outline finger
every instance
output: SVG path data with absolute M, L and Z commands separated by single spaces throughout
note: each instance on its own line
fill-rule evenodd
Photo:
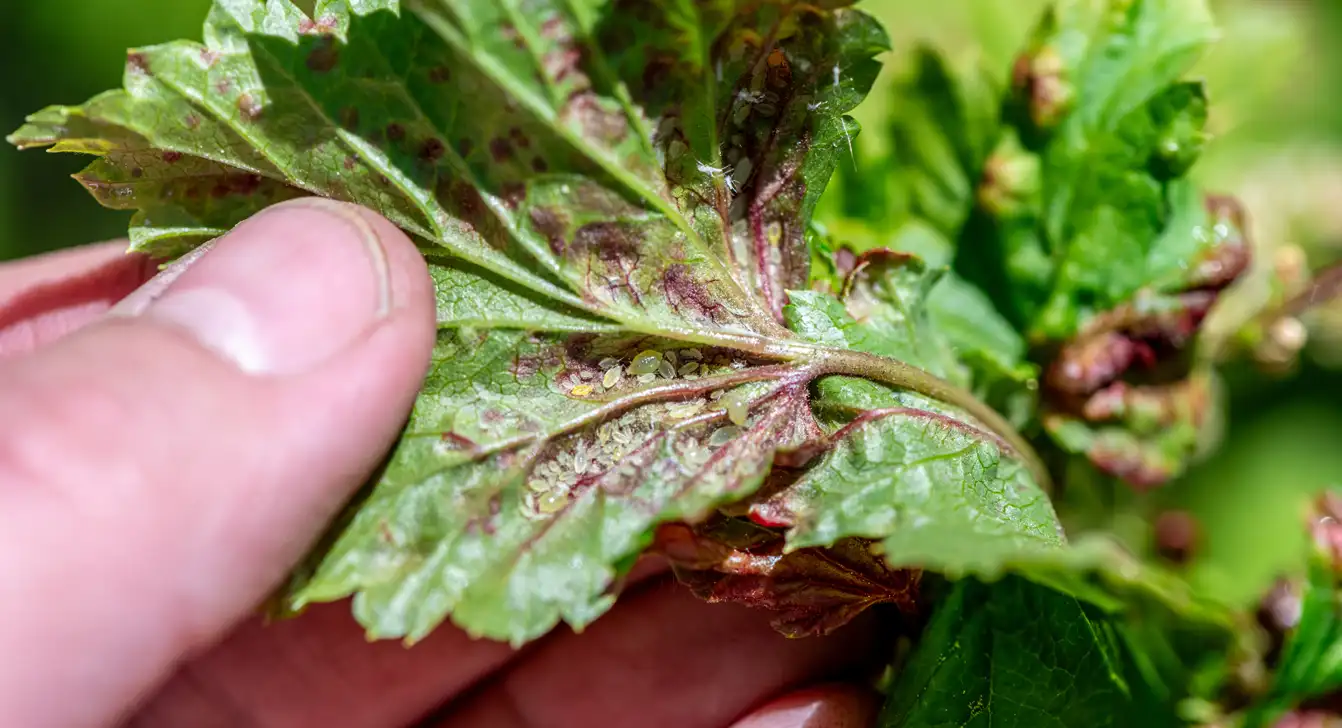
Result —
M 111 316 L 27 357 L 0 363 L 0 574 L 0 726 L 96 725 L 106 711 L 124 708 L 187 653 L 209 644 L 277 582 L 380 459 L 396 435 L 423 377 L 434 335 L 432 290 L 422 259 L 410 241 L 386 221 L 334 203 L 308 201 L 275 207 L 239 227 L 212 250 L 171 270 L 125 300 Z
M 596 725 L 683 728 L 716 728 L 727 725 L 754 706 L 791 687 L 867 669 L 883 648 L 871 619 L 862 619 L 828 638 L 787 640 L 773 631 L 762 614 L 740 606 L 705 604 L 674 583 L 661 581 L 621 602 L 612 612 L 581 635 L 561 634 L 537 647 L 535 652 L 450 710 L 440 725 L 450 728 L 484 726 L 503 728 L 576 728 Z
M 449 625 L 442 625 L 425 640 L 408 649 L 396 642 L 367 643 L 364 631 L 353 622 L 348 603 L 316 606 L 296 620 L 264 626 L 257 621 L 247 623 L 214 650 L 187 665 L 138 715 L 133 728 L 171 728 L 188 724 L 196 728 L 227 728 L 247 724 L 271 726 L 338 725 L 347 728 L 381 728 L 410 725 L 521 654 L 502 643 L 473 640 Z M 636 565 L 627 579 L 631 585 L 666 572 L 668 566 L 660 557 L 646 557 Z
M 129 261 L 139 265 L 147 259 L 141 255 L 127 254 L 125 241 L 113 241 L 65 249 L 0 264 L 0 303 L 6 302 L 17 294 L 34 286 L 50 284 L 112 267 L 122 267 Z
M 0 266 L 0 357 L 10 357 L 26 353 L 52 342 L 92 321 L 151 277 L 155 269 L 153 262 L 144 255 L 126 253 L 124 242 L 111 242 L 53 253 Z
M 270 625 L 250 621 L 206 656 L 185 666 L 134 719 L 130 728 L 233 728 L 250 725 L 286 728 L 305 726 L 339 726 L 343 728 L 396 728 L 412 724 L 435 707 L 507 662 L 515 653 L 507 644 L 472 640 L 465 633 L 445 625 L 408 650 L 400 642 L 368 642 L 364 631 L 353 621 L 348 603 L 316 606 L 297 620 Z
M 734 724 L 731 728 L 874 728 L 879 710 L 879 695 L 869 688 L 847 685 L 830 685 L 798 691 L 772 701 Z

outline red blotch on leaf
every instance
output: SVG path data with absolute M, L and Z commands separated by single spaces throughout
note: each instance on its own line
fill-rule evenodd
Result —
M 653 548 L 671 561 L 677 577 L 704 601 L 734 603 L 775 611 L 774 628 L 791 638 L 828 635 L 876 604 L 891 604 L 913 618 L 921 615 L 919 592 L 921 571 L 891 569 L 868 541 L 848 538 L 827 549 L 803 549 L 786 554 L 781 536 L 733 519 L 697 528 L 679 524 L 659 528 Z
M 327 35 L 322 37 L 307 57 L 305 63 L 308 69 L 316 73 L 327 73 L 331 71 L 338 65 L 340 57 L 340 51 L 335 37 Z
M 492 139 L 489 145 L 491 156 L 496 163 L 504 163 L 511 159 L 513 154 L 513 149 L 510 143 L 506 139 L 499 137 Z
M 538 206 L 531 209 L 529 216 L 534 229 L 548 240 L 551 251 L 557 255 L 563 254 L 567 246 L 566 236 L 568 224 L 566 219 L 560 212 L 548 207 Z
M 418 152 L 418 156 L 420 160 L 430 163 L 436 163 L 443 156 L 446 151 L 446 147 L 442 140 L 435 137 L 428 138 L 421 144 Z
M 132 52 L 127 55 L 127 66 L 130 70 L 143 75 L 153 75 L 147 56 L 145 54 L 137 52 Z

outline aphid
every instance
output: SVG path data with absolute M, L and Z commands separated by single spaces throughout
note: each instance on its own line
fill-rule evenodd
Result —
M 684 457 L 686 462 L 694 466 L 701 466 L 707 462 L 712 456 L 711 452 L 706 449 L 695 446 L 684 453 Z
M 602 359 L 599 363 L 599 368 L 603 370 L 609 370 L 619 365 L 620 360 L 612 357 Z
M 663 361 L 659 367 L 658 372 L 664 379 L 674 379 L 676 376 L 676 370 L 670 361 Z
M 646 374 L 642 374 L 638 376 L 639 383 L 644 384 L 648 384 L 653 383 L 656 379 L 657 374 L 651 373 Z
M 617 366 L 607 369 L 601 383 L 605 389 L 611 389 L 620 383 L 624 376 L 623 367 Z
M 695 401 L 672 406 L 667 413 L 674 419 L 687 419 L 696 415 L 704 409 L 704 403 L 700 401 Z
M 744 396 L 735 393 L 724 399 L 729 419 L 737 426 L 744 426 L 747 420 L 750 408 L 749 403 Z
M 660 352 L 653 350 L 645 350 L 635 356 L 633 362 L 628 368 L 628 374 L 638 376 L 656 373 L 663 362 L 663 356 Z
M 683 365 L 678 369 L 677 373 L 682 376 L 686 376 L 695 373 L 699 368 L 699 362 L 692 361 Z
M 594 386 L 587 384 L 581 384 L 574 387 L 570 390 L 570 395 L 577 397 L 585 397 L 591 395 L 594 391 Z
M 664 360 L 672 365 L 672 367 L 679 367 L 679 356 L 675 350 L 668 350 L 663 353 Z
M 542 478 L 533 478 L 527 482 L 528 489 L 537 493 L 541 493 L 549 491 L 552 487 L 552 483 Z
M 680 352 L 681 355 L 688 359 L 697 360 L 703 360 L 703 355 L 702 351 L 696 348 L 691 348 L 689 349 L 685 349 Z
M 750 113 L 751 107 L 748 103 L 739 103 L 733 112 L 732 120 L 735 126 L 742 126 L 748 118 Z
M 549 492 L 540 496 L 537 500 L 537 506 L 539 511 L 544 514 L 553 514 L 558 512 L 568 505 L 568 498 L 567 494 L 558 492 Z
M 716 430 L 710 437 L 708 443 L 710 447 L 720 447 L 732 441 L 742 433 L 741 428 L 736 426 L 726 426 Z
M 618 444 L 626 445 L 632 442 L 632 437 L 630 433 L 621 429 L 616 429 L 613 434 L 613 438 Z
M 748 180 L 753 170 L 753 164 L 748 156 L 736 166 L 732 177 L 732 181 L 735 186 L 739 187 L 745 184 Z
M 674 162 L 679 161 L 688 151 L 688 147 L 678 138 L 672 140 L 668 148 L 667 158 Z
M 584 369 L 579 372 L 580 379 L 585 380 L 591 380 L 595 378 L 595 374 L 593 371 Z
M 716 390 L 709 394 L 710 399 L 716 401 L 721 399 L 725 395 L 725 390 Z

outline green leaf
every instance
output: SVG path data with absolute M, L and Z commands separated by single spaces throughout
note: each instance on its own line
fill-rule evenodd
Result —
M 1313 699 L 1326 699 L 1342 688 L 1342 603 L 1339 599 L 1339 566 L 1342 562 L 1342 498 L 1336 490 L 1320 495 L 1309 523 L 1314 546 L 1303 578 L 1284 581 L 1264 601 L 1273 627 L 1283 629 L 1280 655 L 1276 658 L 1270 686 L 1246 715 L 1243 724 L 1248 728 L 1271 725 L 1277 715 Z
M 446 618 L 476 635 L 523 643 L 563 621 L 581 629 L 610 606 L 618 578 L 663 523 L 700 519 L 759 490 L 776 459 L 792 461 L 829 442 L 812 409 L 810 385 L 821 376 L 867 382 L 881 395 L 915 401 L 973 434 L 1028 452 L 1001 417 L 954 384 L 964 378 L 951 350 L 929 327 L 925 298 L 936 278 L 909 259 L 873 260 L 849 281 L 847 337 L 826 347 L 783 326 L 787 293 L 809 283 L 811 211 L 858 129 L 845 115 L 874 82 L 886 35 L 870 18 L 841 2 L 589 2 L 448 0 L 321 2 L 310 19 L 287 0 L 218 0 L 200 42 L 172 42 L 131 52 L 124 87 L 77 107 L 55 107 L 33 116 L 13 142 L 100 156 L 80 177 L 105 203 L 136 210 L 136 245 L 168 258 L 221 233 L 270 203 L 301 195 L 319 195 L 372 206 L 414 236 L 428 258 L 438 293 L 439 339 L 430 373 L 405 433 L 377 482 L 353 505 L 285 595 L 290 609 L 353 595 L 358 618 L 374 636 L 419 639 Z
M 787 367 L 744 367 L 727 352 L 668 347 L 660 353 L 700 364 L 698 376 L 646 384 L 626 375 L 611 383 L 609 374 L 650 344 L 644 337 L 539 335 L 513 331 L 460 329 L 442 336 L 432 371 L 403 441 L 377 487 L 360 505 L 314 574 L 292 596 L 295 606 L 357 594 L 355 612 L 374 636 L 421 638 L 447 616 L 474 634 L 522 642 L 546 632 L 559 617 L 579 627 L 598 616 L 614 598 L 606 593 L 620 565 L 647 546 L 658 523 L 695 518 L 723 503 L 744 498 L 760 485 L 778 448 L 795 447 L 818 436 L 804 386 L 786 380 Z M 710 399 L 711 394 L 750 380 L 766 384 L 755 400 L 763 406 L 740 427 L 730 424 L 724 404 Z
M 956 574 L 994 572 L 1023 553 L 1061 547 L 1064 539 L 1049 500 L 1019 464 L 1003 457 L 1005 446 L 967 424 L 941 414 L 910 408 L 871 411 L 834 436 L 835 444 L 796 484 L 751 510 L 758 523 L 789 525 L 788 546 L 793 549 L 831 544 L 843 538 L 856 537 L 878 540 L 891 566 L 924 568 Z
M 1121 637 L 1108 619 L 1075 599 L 1013 577 L 991 586 L 972 581 L 958 582 L 934 615 L 909 663 L 903 668 L 889 697 L 880 725 L 886 728 L 974 727 L 979 726 L 1114 726 L 1163 725 L 1140 713 L 1143 698 L 1139 685 L 1130 684 Z
M 1182 216 L 1182 179 L 1201 151 L 1207 104 L 1201 86 L 1179 81 L 1215 34 L 1205 0 L 1141 0 L 1127 4 L 1063 2 L 1048 14 L 1014 68 L 1013 92 L 1006 101 L 1011 128 L 988 160 L 979 193 L 988 220 L 964 235 L 957 267 L 989 290 L 1003 292 L 1027 331 L 1039 338 L 1068 339 L 1101 312 L 1123 303 L 1151 283 L 1192 267 L 1192 260 L 1218 244 L 1195 223 Z
M 946 59 L 927 47 L 913 52 L 911 73 L 897 84 L 894 98 L 898 100 L 889 126 L 892 143 L 892 163 L 896 170 L 897 198 L 902 198 L 909 217 L 926 221 L 945 234 L 954 235 L 963 224 L 973 204 L 980 173 L 998 133 L 1001 90 L 984 69 L 974 66 L 954 68 Z

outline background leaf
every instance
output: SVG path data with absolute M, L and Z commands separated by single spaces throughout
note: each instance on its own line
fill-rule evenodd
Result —
M 1140 710 L 1142 687 L 1129 683 L 1123 650 L 1112 624 L 1074 599 L 1017 579 L 1008 579 L 990 587 L 970 580 L 956 584 L 933 618 L 917 650 L 897 680 L 881 720 L 889 728 L 936 726 L 1099 726 L 1162 725 Z

